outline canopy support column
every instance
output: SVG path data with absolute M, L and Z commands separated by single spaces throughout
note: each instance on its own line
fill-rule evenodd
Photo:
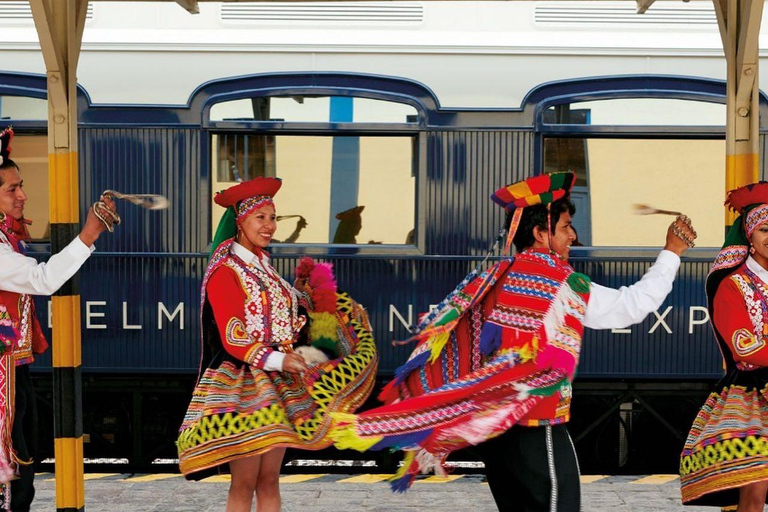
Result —
M 757 181 L 759 177 L 759 94 L 758 71 L 758 39 L 764 0 L 713 0 L 716 12 L 727 64 L 726 178 L 725 187 L 726 191 Z M 735 219 L 733 212 L 726 211 L 725 224 L 729 227 Z
M 60 252 L 79 232 L 79 218 L 77 132 L 77 104 L 76 73 L 86 16 L 87 0 L 30 0 L 48 77 L 48 136 L 51 238 L 52 253 Z M 79 278 L 75 276 L 63 286 L 52 298 L 55 462 L 57 512 L 85 511 L 83 467 L 83 439 L 81 361 L 81 336 Z

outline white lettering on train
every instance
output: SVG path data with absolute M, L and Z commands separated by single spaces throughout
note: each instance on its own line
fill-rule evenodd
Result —
M 164 315 L 171 323 L 178 314 L 180 318 L 180 324 L 179 330 L 184 330 L 184 303 L 179 303 L 175 310 L 170 314 L 163 303 L 159 301 L 158 306 L 158 330 L 163 330 L 163 317 Z
M 652 312 L 653 323 L 646 334 L 653 334 L 661 328 L 668 334 L 674 334 L 672 322 L 669 319 L 671 313 L 675 310 L 675 306 L 667 306 L 662 312 L 656 311 Z M 709 321 L 709 314 L 707 308 L 702 306 L 690 306 L 688 310 L 687 333 L 694 334 L 695 327 L 707 324 Z M 403 315 L 394 304 L 389 304 L 389 333 L 395 331 L 395 319 L 397 319 L 401 325 L 407 329 L 411 327 L 413 320 L 413 305 L 407 305 L 407 320 Z M 620 335 L 636 333 L 638 328 L 635 326 L 628 328 L 620 328 L 612 329 L 610 333 Z M 432 305 L 430 310 L 436 306 Z
M 698 306 L 691 306 L 689 309 L 689 319 L 688 334 L 693 334 L 693 327 L 697 325 L 707 324 L 710 318 L 708 310 L 706 307 Z M 699 319 L 695 318 L 695 312 L 702 312 L 703 316 Z
M 108 329 L 113 323 L 113 316 L 107 301 L 85 301 L 85 330 L 99 330 Z M 157 330 L 162 330 L 167 327 L 175 325 L 178 330 L 185 330 L 185 303 L 181 302 L 176 305 L 171 312 L 163 302 L 157 302 Z M 136 323 L 135 313 L 131 314 L 131 306 L 129 302 L 123 300 L 122 305 L 121 322 L 122 330 L 141 330 L 145 327 L 140 322 Z M 48 301 L 47 323 L 49 328 L 52 328 L 52 302 Z

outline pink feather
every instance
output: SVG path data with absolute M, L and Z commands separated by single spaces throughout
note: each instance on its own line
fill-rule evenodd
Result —
M 335 293 L 337 285 L 333 272 L 333 267 L 331 263 L 317 263 L 311 272 L 309 278 L 309 286 L 314 290 L 318 290 L 322 289 L 331 290 Z

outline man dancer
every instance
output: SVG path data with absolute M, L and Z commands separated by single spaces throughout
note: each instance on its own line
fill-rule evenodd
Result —
M 18 478 L 12 481 L 10 507 L 13 512 L 28 512 L 34 496 L 34 450 L 36 427 L 36 408 L 34 391 L 30 377 L 29 364 L 34 361 L 34 354 L 44 353 L 48 346 L 36 315 L 32 295 L 51 295 L 76 273 L 94 249 L 93 245 L 99 237 L 116 218 L 113 201 L 105 196 L 96 206 L 99 216 L 91 207 L 80 234 L 64 249 L 50 258 L 47 263 L 37 263 L 35 259 L 24 255 L 25 241 L 29 239 L 24 211 L 27 196 L 23 188 L 23 180 L 18 165 L 9 158 L 12 130 L 8 128 L 0 134 L 0 304 L 9 316 L 18 336 L 9 351 L 15 365 L 15 378 L 9 375 L 5 378 L 15 382 L 15 397 L 0 396 L 0 407 L 7 411 L 7 421 L 0 429 L 12 425 L 11 437 L 12 447 L 3 447 L 13 460 L 6 461 L 15 469 Z M 8 440 L 7 433 L 0 433 L 0 439 Z
M 572 172 L 538 176 L 500 189 L 491 198 L 511 213 L 505 255 L 513 241 L 519 253 L 513 258 L 504 259 L 482 275 L 470 276 L 419 324 L 419 345 L 380 396 L 388 405 L 357 415 L 339 415 L 334 435 L 338 448 L 379 449 L 394 447 L 406 450 L 406 462 L 393 481 L 394 490 L 405 491 L 419 471 L 440 470 L 450 451 L 478 443 L 485 459 L 489 484 L 500 512 L 576 512 L 580 510 L 580 487 L 577 457 L 565 425 L 570 418 L 571 383 L 577 367 L 583 328 L 621 328 L 637 323 L 659 307 L 669 293 L 683 253 L 697 236 L 685 218 L 676 220 L 668 230 L 664 250 L 639 282 L 615 291 L 592 283 L 587 276 L 574 272 L 567 261 L 575 235 L 570 222 L 575 209 L 568 196 L 575 180 Z

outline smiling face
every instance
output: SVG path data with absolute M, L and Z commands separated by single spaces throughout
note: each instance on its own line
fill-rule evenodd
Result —
M 752 257 L 763 267 L 768 269 L 768 223 L 762 223 L 755 229 L 750 238 L 750 243 L 754 250 Z
M 551 238 L 551 245 L 549 233 L 545 230 L 538 227 L 534 228 L 534 235 L 535 241 L 533 245 L 534 249 L 551 249 L 562 258 L 567 261 L 569 256 L 571 246 L 576 238 L 576 234 L 572 227 L 572 219 L 570 213 L 567 211 L 561 213 L 557 223 L 553 228 L 554 234 Z
M 23 189 L 23 181 L 17 168 L 13 167 L 0 170 L 0 181 L 2 184 L 0 187 L 0 212 L 15 219 L 19 220 L 23 218 L 23 212 L 25 204 L 27 200 L 27 196 Z
M 277 228 L 276 213 L 275 208 L 271 205 L 267 205 L 249 214 L 240 224 L 241 233 L 238 237 L 238 242 L 246 248 L 253 251 L 255 247 L 266 248 L 270 243 Z

